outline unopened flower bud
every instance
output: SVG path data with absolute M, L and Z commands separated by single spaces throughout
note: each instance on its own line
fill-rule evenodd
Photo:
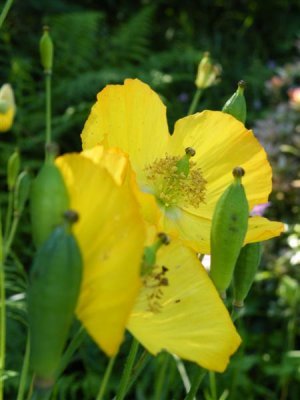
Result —
M 212 63 L 209 52 L 205 52 L 203 57 L 200 62 L 198 67 L 198 71 L 195 83 L 198 89 L 204 89 L 209 87 L 217 83 L 218 78 L 221 72 L 221 68 L 219 65 L 215 64 Z
M 21 172 L 18 177 L 16 183 L 15 197 L 15 201 L 14 208 L 20 213 L 23 211 L 25 204 L 29 197 L 31 182 L 31 178 L 29 172 L 25 170 L 25 171 Z
M 222 110 L 224 112 L 231 115 L 243 123 L 245 123 L 247 114 L 247 110 L 246 101 L 244 96 L 245 82 L 241 81 L 238 83 L 238 87 L 236 91 L 226 102 Z
M 43 67 L 45 72 L 50 73 L 51 73 L 53 65 L 53 43 L 51 37 L 49 33 L 49 27 L 45 26 L 43 29 L 44 31 L 40 41 L 40 49 L 41 63 Z
M 3 84 L 0 90 L 0 132 L 5 132 L 11 129 L 13 122 L 16 110 L 14 95 L 12 88 L 10 84 Z
M 7 166 L 7 182 L 8 188 L 10 191 L 14 188 L 20 169 L 20 155 L 18 150 L 16 150 L 9 158 Z

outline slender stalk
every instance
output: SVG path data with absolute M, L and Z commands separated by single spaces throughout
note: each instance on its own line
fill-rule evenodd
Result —
M 211 371 L 209 371 L 209 377 L 210 387 L 210 391 L 211 399 L 213 400 L 217 400 L 217 394 L 216 379 L 215 372 Z
M 151 359 L 151 355 L 146 351 L 144 351 L 134 367 L 132 373 L 130 380 L 130 382 L 126 390 L 126 394 L 127 394 L 133 385 L 144 369 Z
M 134 337 L 132 343 L 125 365 L 125 367 L 123 373 L 118 391 L 116 396 L 116 400 L 123 400 L 125 397 L 128 385 L 129 385 L 130 378 L 133 367 L 136 357 L 139 346 L 139 343 Z
M 4 237 L 4 241 L 6 241 L 7 238 L 10 230 L 12 217 L 13 210 L 14 196 L 14 192 L 11 190 L 9 190 L 8 197 L 8 205 L 6 214 L 5 229 Z
M 24 357 L 22 369 L 21 373 L 19 386 L 18 391 L 17 399 L 15 400 L 23 400 L 24 398 L 26 383 L 27 378 L 28 374 L 29 366 L 30 345 L 29 335 L 28 333 L 26 344 L 25 356 Z
M 115 361 L 116 357 L 111 357 L 108 364 L 102 381 L 96 400 L 103 400 L 103 397 L 105 393 L 111 374 Z
M 5 263 L 5 261 L 10 251 L 10 249 L 16 233 L 20 217 L 20 216 L 19 212 L 15 212 L 14 215 L 14 217 L 9 234 L 7 239 L 4 245 L 3 254 L 3 263 Z
M 4 371 L 5 365 L 5 358 L 6 336 L 6 307 L 5 278 L 4 261 L 3 252 L 2 233 L 1 212 L 0 215 L 0 400 L 3 400 L 3 380 L 1 375 Z
M 200 367 L 198 372 L 195 376 L 192 382 L 190 391 L 189 392 L 187 395 L 184 400 L 193 400 L 200 386 L 203 379 L 207 372 L 207 371 L 201 368 Z
M 76 350 L 78 349 L 82 342 L 85 336 L 85 331 L 84 329 L 81 325 L 80 327 L 72 339 L 66 350 L 63 355 L 60 362 L 60 365 L 56 373 L 56 379 L 58 378 L 67 366 L 68 365 L 71 358 Z
M 7 0 L 4 6 L 0 15 L 0 28 L 2 27 L 4 20 L 5 20 L 8 13 L 13 3 L 13 0 Z
M 195 113 L 196 110 L 201 96 L 203 92 L 203 90 L 198 88 L 195 93 L 187 115 L 191 115 L 191 114 Z
M 163 390 L 166 385 L 165 386 L 166 380 L 166 375 L 167 369 L 169 365 L 171 357 L 169 354 L 165 353 L 164 356 L 163 354 L 164 358 L 162 361 L 162 365 L 160 367 L 158 377 L 156 381 L 155 389 L 154 400 L 160 400 L 164 398 L 163 394 Z
M 52 97 L 51 89 L 51 85 L 52 77 L 51 72 L 45 72 L 45 82 L 46 102 L 46 114 L 45 112 L 46 120 L 46 136 L 45 140 L 46 148 L 49 143 L 51 143 L 51 124 L 52 112 L 51 95 Z

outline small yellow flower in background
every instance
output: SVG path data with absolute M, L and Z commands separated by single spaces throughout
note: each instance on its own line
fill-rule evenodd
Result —
M 4 84 L 0 89 L 0 132 L 5 132 L 11 129 L 13 122 L 16 110 L 14 95 L 12 88 L 10 84 Z
M 145 280 L 144 284 L 129 320 L 128 329 L 144 346 L 149 352 L 155 355 L 160 351 L 165 350 L 187 360 L 195 362 L 205 368 L 220 372 L 224 371 L 229 361 L 229 357 L 236 351 L 241 342 L 240 338 L 221 299 L 204 268 L 200 263 L 195 253 L 192 249 L 183 246 L 179 241 L 172 240 L 169 246 L 160 248 L 157 255 L 157 264 L 153 272 Z
M 160 230 L 176 236 L 200 253 L 210 254 L 210 233 L 212 217 L 216 202 L 232 181 L 232 170 L 237 166 L 241 166 L 246 172 L 243 182 L 245 188 L 250 209 L 259 204 L 266 203 L 272 186 L 272 172 L 264 150 L 251 131 L 246 129 L 243 124 L 230 115 L 215 111 L 205 111 L 177 120 L 172 137 L 169 133 L 166 116 L 166 108 L 156 93 L 147 85 L 138 80 L 127 79 L 123 85 L 109 85 L 98 94 L 98 99 L 91 112 L 82 133 L 83 149 L 90 149 L 99 144 L 103 144 L 107 148 L 116 147 L 128 154 L 135 176 L 140 193 L 139 198 L 143 211 L 147 210 L 144 216 Z M 249 218 L 249 227 L 245 243 L 261 241 L 279 235 L 283 230 L 283 224 L 271 221 L 259 216 Z M 156 200 L 158 212 L 151 212 L 149 194 Z M 145 194 L 148 195 L 146 207 L 144 203 Z
M 70 207 L 79 213 L 79 221 L 74 228 L 74 233 L 78 241 L 82 253 L 84 264 L 84 269 L 82 286 L 76 313 L 91 336 L 109 356 L 116 354 L 122 341 L 126 324 L 130 313 L 141 286 L 140 267 L 145 240 L 144 223 L 138 211 L 138 205 L 132 191 L 128 185 L 119 186 L 118 182 L 129 167 L 127 158 L 120 153 L 112 151 L 106 153 L 100 148 L 96 148 L 91 151 L 84 152 L 80 154 L 69 154 L 59 157 L 56 161 L 65 181 L 70 197 Z M 114 169 L 114 176 L 110 173 Z
M 218 79 L 221 73 L 221 69 L 220 65 L 212 63 L 209 52 L 205 52 L 199 64 L 198 69 L 197 75 L 195 83 L 197 88 L 200 89 L 205 89 L 217 83 L 218 83 Z

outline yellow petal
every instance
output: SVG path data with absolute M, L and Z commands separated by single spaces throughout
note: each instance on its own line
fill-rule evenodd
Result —
M 118 147 L 128 154 L 133 167 L 139 178 L 139 174 L 143 175 L 143 171 L 146 164 L 153 161 L 153 159 L 164 155 L 166 151 L 168 141 L 170 140 L 166 117 L 166 109 L 159 97 L 149 86 L 136 79 L 127 79 L 123 85 L 109 85 L 97 95 L 97 101 L 93 107 L 84 127 L 81 137 L 84 150 L 93 147 L 98 144 L 104 143 L 109 147 Z
M 165 350 L 187 360 L 194 361 L 205 368 L 221 372 L 224 371 L 229 361 L 229 357 L 236 351 L 241 341 L 223 303 L 220 298 L 207 273 L 198 260 L 193 250 L 183 246 L 178 242 L 173 241 L 170 246 L 159 249 L 158 257 L 158 266 L 166 266 L 168 270 L 165 275 L 169 282 L 168 286 L 162 286 L 162 298 L 157 300 L 159 304 L 158 311 L 153 311 L 153 300 L 151 296 L 155 295 L 155 289 L 143 287 L 128 324 L 128 328 L 131 332 L 145 347 L 152 355 Z
M 74 231 L 84 258 L 84 273 L 81 292 L 76 313 L 90 334 L 101 348 L 109 355 L 115 355 L 123 338 L 124 330 L 127 320 L 140 286 L 140 261 L 142 256 L 144 243 L 144 228 L 137 210 L 137 204 L 133 195 L 128 186 L 117 186 L 115 182 L 104 167 L 94 162 L 85 155 L 79 154 L 74 154 L 61 157 L 56 161 L 64 177 L 71 199 L 71 208 L 79 212 L 80 220 L 74 227 Z
M 272 178 L 272 172 L 265 151 L 254 136 L 252 131 L 246 129 L 245 126 L 231 115 L 216 111 L 204 111 L 204 112 L 186 117 L 177 121 L 172 139 L 173 152 L 177 151 L 177 153 L 182 154 L 182 148 L 191 147 L 196 150 L 196 154 L 193 159 L 201 169 L 205 180 L 207 181 L 206 188 L 206 196 L 205 203 L 202 203 L 199 208 L 188 211 L 206 218 L 211 218 L 217 200 L 233 180 L 232 173 L 233 168 L 237 166 L 243 167 L 246 173 L 243 180 L 250 209 L 256 204 L 266 203 L 272 188 L 271 180 Z
M 128 158 L 120 149 L 114 148 L 110 148 L 105 150 L 103 146 L 98 145 L 90 149 L 85 150 L 80 154 L 90 159 L 95 163 L 105 168 L 113 178 L 118 185 L 122 185 L 124 182 L 128 172 Z
M 284 225 L 280 222 L 275 221 L 271 221 L 265 218 L 259 216 L 256 216 L 249 218 L 248 231 L 245 239 L 245 243 L 249 243 L 267 240 L 275 236 L 279 236 L 284 230 Z

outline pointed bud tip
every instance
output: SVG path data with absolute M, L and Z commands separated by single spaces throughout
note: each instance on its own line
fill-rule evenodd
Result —
M 242 89 L 245 89 L 246 87 L 246 82 L 244 80 L 240 80 L 238 83 L 238 87 Z
M 65 221 L 71 224 L 76 223 L 79 219 L 79 215 L 77 211 L 70 209 L 63 213 L 63 218 L 64 216 Z
M 162 244 L 166 245 L 170 244 L 170 240 L 169 236 L 164 233 L 165 232 L 159 232 L 157 236 L 159 240 L 160 240 Z
M 245 171 L 242 167 L 238 166 L 234 168 L 232 172 L 233 176 L 236 178 L 240 178 L 244 176 L 245 175 Z
M 185 150 L 186 155 L 191 156 L 189 157 L 194 157 L 196 153 L 195 149 L 194 149 L 191 147 L 187 147 Z

